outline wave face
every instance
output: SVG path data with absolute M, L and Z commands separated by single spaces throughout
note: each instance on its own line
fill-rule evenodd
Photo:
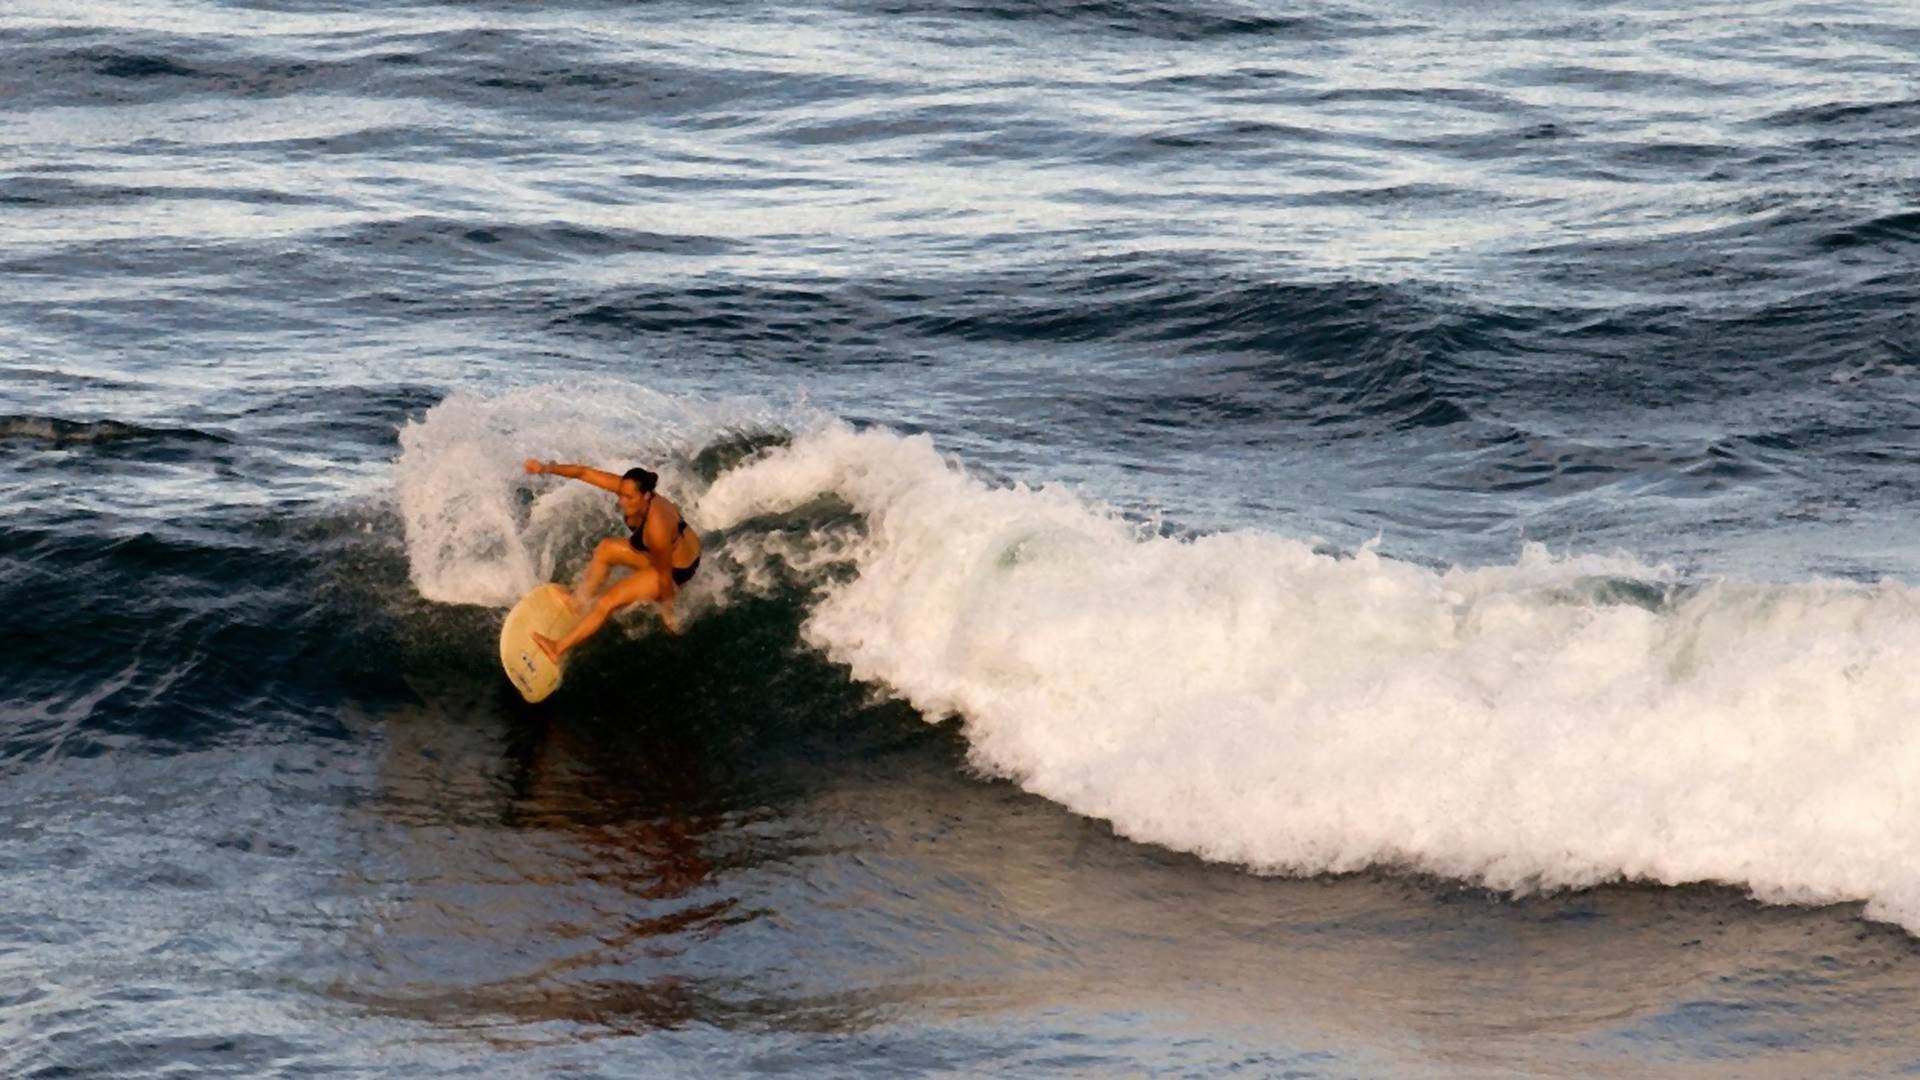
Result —
M 538 431 L 565 431 L 555 446 L 585 459 L 665 461 L 667 489 L 685 492 L 689 516 L 719 540 L 708 609 L 764 589 L 770 562 L 806 582 L 804 643 L 933 719 L 960 716 L 971 764 L 1139 840 L 1270 873 L 1301 875 L 1398 867 L 1518 893 L 1615 881 L 1729 883 L 1772 903 L 1866 901 L 1869 915 L 1920 930 L 1917 814 L 1906 794 L 1920 774 L 1919 694 L 1906 661 L 1920 646 L 1920 591 L 1899 583 L 1692 581 L 1624 555 L 1559 557 L 1530 544 L 1513 564 L 1441 569 L 1256 529 L 1171 537 L 1065 488 L 990 483 L 921 437 L 749 404 L 705 411 L 648 393 L 585 395 L 577 388 L 448 399 L 401 433 L 400 490 L 413 581 L 431 599 L 502 606 L 582 553 L 614 524 L 604 498 L 580 485 L 511 477 L 512 456 Z

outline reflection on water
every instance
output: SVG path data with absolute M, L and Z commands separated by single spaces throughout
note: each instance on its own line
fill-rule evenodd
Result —
M 360 886 L 377 897 L 348 938 L 348 972 L 329 992 L 352 1006 L 531 1054 L 670 1031 L 728 1055 L 765 1054 L 789 1067 L 979 1068 L 983 1052 L 1003 1067 L 1107 1073 L 1118 1067 L 1214 1071 L 1246 1059 L 1317 1075 L 1520 1072 L 1592 1075 L 1749 1075 L 1779 1059 L 1825 1072 L 1890 1069 L 1908 1057 L 1905 1018 L 1920 1002 L 1912 943 L 1849 910 L 1761 907 L 1727 890 L 1614 887 L 1516 902 L 1438 882 L 1381 875 L 1309 880 L 1268 879 L 1133 844 L 1008 785 L 967 776 L 953 731 L 925 728 L 877 762 L 857 755 L 797 783 L 774 748 L 751 764 L 763 786 L 702 777 L 699 734 L 669 725 L 639 729 L 483 698 L 405 708 L 385 716 L 378 796 L 369 803 Z M 920 722 L 885 712 L 868 725 Z
M 481 697 L 449 708 L 445 702 L 397 711 L 385 717 L 379 798 L 371 805 L 369 882 L 388 890 L 392 899 L 372 909 L 354 941 L 373 977 L 336 990 L 350 1000 L 434 1023 L 450 1023 L 511 1040 L 522 1026 L 562 1022 L 577 1034 L 630 1034 L 685 1025 L 700 1011 L 677 963 L 692 941 L 709 938 L 740 918 L 739 899 L 714 880 L 709 838 L 750 825 L 751 816 L 688 812 L 620 768 L 621 760 L 548 713 L 513 714 L 500 698 Z
M 206 750 L 194 761 L 82 759 L 16 782 L 1 820 L 22 887 L 9 893 L 9 939 L 60 943 L 51 964 L 6 957 L 24 992 L 0 1004 L 0 1028 L 43 1050 L 10 1065 L 59 1064 L 49 1032 L 79 1032 L 77 1061 L 100 1062 L 97 1048 L 184 1030 L 210 1034 L 166 1060 L 212 1068 L 221 1058 L 213 1033 L 247 1032 L 248 1062 L 330 1062 L 419 1075 L 498 1067 L 510 1072 L 790 1069 L 806 1073 L 1300 1073 L 1304 1075 L 1886 1075 L 1920 1062 L 1909 1020 L 1920 1005 L 1914 942 L 1848 908 L 1800 909 L 1755 904 L 1726 889 L 1615 887 L 1516 901 L 1413 877 L 1273 880 L 1128 842 L 1010 785 L 968 776 L 958 735 L 886 706 L 856 710 L 816 737 L 686 719 L 608 723 L 600 698 L 537 714 L 511 708 L 486 681 L 484 693 L 444 688 L 360 721 L 355 743 Z M 205 791 L 188 778 L 217 775 L 229 785 Z M 730 756 L 713 746 L 753 732 Z

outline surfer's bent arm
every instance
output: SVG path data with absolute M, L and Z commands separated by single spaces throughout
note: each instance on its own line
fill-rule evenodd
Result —
M 545 463 L 531 458 L 526 461 L 524 468 L 528 473 L 537 474 L 545 473 L 582 481 L 611 492 L 618 493 L 621 478 L 613 473 L 577 464 Z

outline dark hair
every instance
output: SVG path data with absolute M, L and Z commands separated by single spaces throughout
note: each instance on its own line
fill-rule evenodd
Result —
M 653 491 L 657 482 L 658 475 L 643 468 L 635 467 L 628 470 L 623 474 L 622 479 L 634 481 L 642 493 L 649 493 Z

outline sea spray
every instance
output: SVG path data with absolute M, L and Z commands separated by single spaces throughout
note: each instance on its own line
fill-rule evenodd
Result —
M 683 499 L 701 484 L 691 465 L 693 453 L 732 432 L 777 426 L 783 417 L 805 417 L 804 409 L 778 410 L 754 401 L 711 402 L 667 396 L 615 379 L 581 379 L 558 385 L 534 386 L 488 396 L 457 392 L 402 427 L 395 483 L 413 583 L 423 597 L 437 602 L 505 606 L 586 556 L 595 541 L 622 529 L 612 498 L 586 485 L 523 473 L 526 458 L 581 463 L 616 472 L 640 464 L 661 473 L 661 487 Z

